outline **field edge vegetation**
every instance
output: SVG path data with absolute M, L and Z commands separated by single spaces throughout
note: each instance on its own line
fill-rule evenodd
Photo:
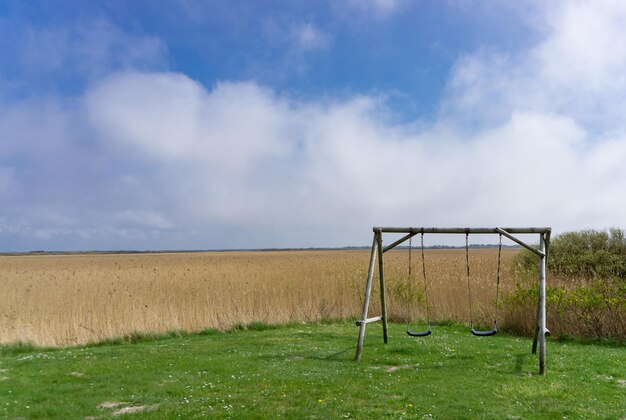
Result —
M 587 230 L 564 233 L 555 237 L 550 244 L 548 263 L 547 309 L 548 323 L 558 337 L 565 338 L 626 340 L 626 236 L 623 230 L 615 228 L 605 230 Z M 523 250 L 514 259 L 517 282 L 515 290 L 505 301 L 510 319 L 507 324 L 512 331 L 528 335 L 533 331 L 533 324 L 515 314 L 530 311 L 536 304 L 538 294 L 536 257 L 529 251 Z

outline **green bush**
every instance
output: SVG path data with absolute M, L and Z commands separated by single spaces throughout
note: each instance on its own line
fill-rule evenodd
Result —
M 622 230 L 614 228 L 605 231 L 591 230 L 564 233 L 555 237 L 550 244 L 548 251 L 548 286 L 546 292 L 546 299 L 549 323 L 555 327 L 552 332 L 559 336 L 579 336 L 587 338 L 604 338 L 609 337 L 621 339 L 626 338 L 626 236 Z M 538 293 L 538 260 L 536 255 L 527 250 L 523 250 L 516 256 L 514 269 L 518 280 L 514 293 L 508 298 L 509 310 L 517 314 L 529 311 L 536 305 Z M 509 316 L 514 330 L 529 331 L 529 325 L 515 325 L 524 319 L 519 316 Z
M 598 279 L 626 280 L 626 235 L 622 229 L 613 228 L 608 230 L 587 230 L 564 233 L 555 237 L 550 243 L 548 263 L 550 272 L 554 274 L 562 275 L 572 278 L 591 280 Z M 534 273 L 538 269 L 537 258 L 533 253 L 527 250 L 523 250 L 516 259 L 516 269 Z

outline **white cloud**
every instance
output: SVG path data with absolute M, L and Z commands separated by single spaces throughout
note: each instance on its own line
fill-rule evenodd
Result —
M 253 83 L 219 84 L 209 93 L 200 85 L 184 75 L 171 73 L 122 73 L 102 81 L 87 97 L 87 107 L 91 121 L 104 142 L 112 141 L 122 148 L 134 150 L 140 156 L 153 157 L 166 162 L 178 161 L 195 162 L 229 174 L 251 169 L 254 161 L 285 156 L 294 145 L 289 138 L 290 125 L 287 104 L 274 96 L 271 92 Z
M 623 14 L 621 3 L 603 3 L 591 8 L 585 3 L 564 3 L 546 13 L 545 38 L 531 49 L 506 56 L 485 49 L 461 58 L 454 71 L 440 119 L 431 125 L 398 125 L 385 117 L 390 113 L 381 97 L 357 96 L 341 99 L 295 99 L 253 82 L 223 82 L 208 88 L 180 73 L 120 71 L 91 85 L 81 101 L 34 100 L 5 106 L 0 116 L 0 155 L 5 165 L 0 172 L 0 195 L 22 191 L 0 217 L 0 237 L 21 238 L 26 248 L 40 248 L 39 243 L 61 244 L 65 247 L 110 248 L 185 248 L 349 245 L 368 243 L 372 225 L 438 225 L 442 226 L 549 225 L 558 231 L 591 227 L 626 226 L 626 164 L 626 125 L 619 116 L 626 104 L 623 78 L 626 56 L 619 48 L 626 33 L 614 18 Z M 571 28 L 583 28 L 584 37 Z
M 516 110 L 506 122 L 469 134 L 434 128 L 420 130 L 394 125 L 376 116 L 387 114 L 375 98 L 356 98 L 344 102 L 310 103 L 285 99 L 252 83 L 222 83 L 209 92 L 184 76 L 173 74 L 123 74 L 99 86 L 90 98 L 90 112 L 100 133 L 115 128 L 112 137 L 135 150 L 136 156 L 156 164 L 160 182 L 165 178 L 169 189 L 187 208 L 179 218 L 202 226 L 212 222 L 267 231 L 284 230 L 279 236 L 286 242 L 290 231 L 302 225 L 322 228 L 333 242 L 342 240 L 337 232 L 349 231 L 353 238 L 357 229 L 374 224 L 485 224 L 554 225 L 565 229 L 585 226 L 586 221 L 625 222 L 619 208 L 594 207 L 616 188 L 603 182 L 609 177 L 626 186 L 626 172 L 614 158 L 610 174 L 605 170 L 591 170 L 596 164 L 605 167 L 610 160 L 604 148 L 623 144 L 620 139 L 591 139 L 586 129 L 569 116 Z M 141 103 L 160 104 L 140 108 Z
M 115 215 L 115 218 L 124 224 L 130 224 L 134 226 L 152 229 L 163 230 L 167 230 L 172 228 L 173 224 L 157 212 L 149 210 L 123 210 Z
M 507 120 L 515 110 L 531 110 L 537 112 L 568 114 L 592 130 L 621 129 L 626 106 L 626 50 L 615 46 L 626 44 L 626 34 L 623 23 L 626 19 L 626 3 L 617 1 L 587 2 L 571 2 L 551 3 L 543 18 L 544 39 L 532 48 L 515 54 L 500 54 L 486 49 L 465 56 L 460 59 L 453 73 L 443 111 L 476 122 L 491 124 Z
M 320 31 L 317 27 L 310 23 L 305 23 L 294 28 L 296 42 L 299 48 L 306 50 L 313 50 L 327 47 L 330 42 L 330 36 L 324 32 Z
M 87 97 L 87 106 L 92 123 L 104 141 L 116 143 L 132 150 L 138 149 L 142 152 L 150 155 L 174 158 L 194 154 L 197 137 L 200 133 L 198 125 L 201 119 L 199 106 L 203 99 L 204 91 L 198 84 L 179 74 L 159 74 L 145 75 L 138 73 L 123 73 L 108 78 L 89 93 Z
M 312 55 L 322 53 L 327 51 L 332 42 L 332 36 L 317 25 L 311 22 L 289 22 L 279 19 L 274 18 L 266 20 L 266 35 L 272 43 L 280 47 L 283 52 L 282 61 L 279 65 L 274 65 L 271 71 L 275 74 L 282 72 L 295 72 L 301 75 L 306 73 L 311 70 L 309 63 L 309 59 Z
M 84 187 L 79 180 L 89 179 L 97 183 L 98 171 L 83 165 L 68 168 L 62 176 L 53 168 L 57 181 L 69 183 L 63 202 L 27 199 L 21 204 L 29 213 L 41 226 L 25 226 L 24 233 L 37 231 L 42 239 L 79 232 L 97 243 L 105 235 L 126 241 L 161 241 L 161 248 L 170 248 L 171 235 L 204 231 L 206 242 L 190 243 L 186 247 L 341 245 L 366 242 L 371 225 L 550 225 L 562 229 L 625 224 L 621 191 L 626 184 L 626 169 L 620 164 L 626 156 L 625 138 L 590 139 L 588 132 L 568 116 L 518 111 L 503 123 L 468 135 L 445 126 L 422 129 L 394 125 L 379 117 L 387 113 L 378 99 L 363 97 L 324 103 L 289 100 L 253 83 L 221 83 L 209 91 L 181 74 L 121 73 L 101 83 L 90 92 L 85 102 L 90 125 L 87 131 L 96 134 L 96 148 L 108 156 L 107 164 L 122 162 L 114 175 L 95 190 L 93 203 L 83 202 Z M 81 151 L 69 149 L 58 165 L 68 165 Z M 215 237 L 208 234 L 216 230 L 230 233 Z M 33 160 L 37 153 L 30 151 L 25 156 Z M 68 220 L 60 217 L 65 209 Z

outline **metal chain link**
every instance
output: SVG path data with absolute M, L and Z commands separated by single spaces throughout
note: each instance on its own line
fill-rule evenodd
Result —
M 421 232 L 421 250 L 422 266 L 422 270 L 424 285 L 424 295 L 426 310 L 427 319 L 429 330 L 430 328 L 430 321 L 429 308 L 429 304 L 427 296 L 427 289 L 426 272 L 424 252 L 424 234 L 425 233 Z
M 412 238 L 413 237 L 409 238 L 409 257 L 408 274 L 409 284 L 410 284 L 413 282 L 411 281 L 412 277 Z
M 500 277 L 501 265 L 501 260 L 502 238 L 502 234 L 500 234 L 499 237 L 498 258 L 497 267 L 497 276 L 496 299 L 495 303 L 494 324 L 494 328 L 497 328 L 497 319 L 498 309 L 499 291 Z
M 466 232 L 465 244 L 466 256 L 467 275 L 468 289 L 468 298 L 470 317 L 471 328 L 473 329 L 473 324 L 472 301 L 471 296 L 470 275 L 469 252 L 469 234 L 470 233 Z

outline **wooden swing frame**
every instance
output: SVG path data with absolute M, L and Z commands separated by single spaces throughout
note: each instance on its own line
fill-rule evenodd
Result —
M 539 257 L 539 293 L 537 305 L 536 324 L 531 353 L 535 354 L 539 343 L 539 371 L 540 375 L 545 375 L 546 349 L 546 336 L 550 334 L 546 326 L 546 284 L 547 258 L 551 232 L 551 228 L 547 227 L 516 228 L 512 227 L 504 228 L 497 227 L 493 228 L 433 228 L 373 227 L 374 234 L 370 258 L 361 319 L 355 323 L 359 328 L 359 332 L 355 360 L 360 362 L 362 353 L 366 326 L 370 323 L 382 321 L 384 343 L 388 344 L 388 323 L 386 309 L 384 270 L 384 253 L 400 245 L 419 233 L 444 234 L 500 234 L 529 250 Z M 377 258 L 380 284 L 381 316 L 368 318 L 368 310 Z M 539 250 L 531 246 L 517 238 L 513 234 L 539 234 Z M 389 245 L 383 246 L 383 233 L 405 233 L 402 237 Z

